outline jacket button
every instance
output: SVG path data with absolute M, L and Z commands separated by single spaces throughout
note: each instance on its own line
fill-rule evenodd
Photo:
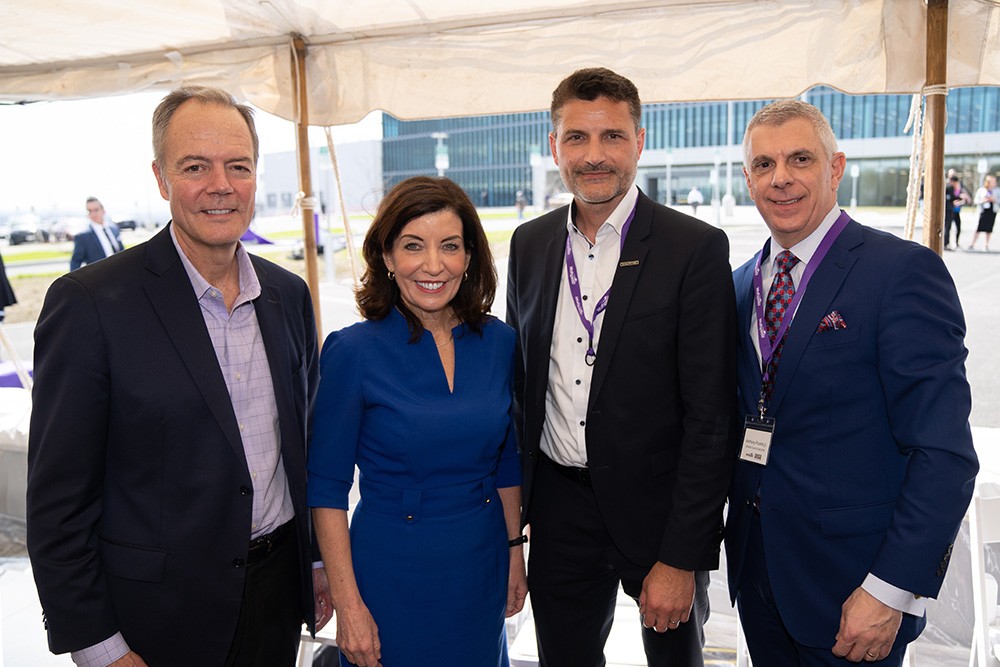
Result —
M 245 496 L 248 496 L 252 494 L 252 489 L 249 487 L 244 485 L 240 487 L 240 493 Z
M 244 567 L 244 560 L 238 557 L 233 559 L 232 563 L 234 567 L 238 569 Z

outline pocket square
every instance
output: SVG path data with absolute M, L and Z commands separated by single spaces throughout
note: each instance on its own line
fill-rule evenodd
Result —
M 829 330 L 847 329 L 847 324 L 841 315 L 838 310 L 833 310 L 822 319 L 815 333 L 822 333 Z

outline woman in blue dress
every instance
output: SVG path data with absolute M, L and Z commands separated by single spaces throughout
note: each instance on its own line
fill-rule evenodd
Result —
M 386 195 L 366 236 L 363 252 L 367 265 L 356 299 L 365 321 L 329 335 L 324 345 L 309 451 L 308 499 L 334 603 L 342 665 L 408 667 L 427 665 L 490 667 L 508 665 L 504 618 L 521 610 L 527 590 L 520 522 L 520 468 L 511 415 L 514 332 L 488 313 L 497 285 L 490 249 L 475 209 L 463 190 L 448 179 L 419 177 L 400 182 Z M 357 465 L 360 499 L 348 528 L 348 498 Z

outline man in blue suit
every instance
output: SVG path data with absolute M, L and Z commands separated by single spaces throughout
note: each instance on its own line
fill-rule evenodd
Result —
M 730 591 L 737 602 L 753 662 L 763 666 L 839 665 L 863 661 L 900 666 L 906 647 L 924 629 L 924 599 L 938 595 L 957 532 L 970 499 L 978 466 L 968 423 L 972 398 L 965 374 L 965 324 L 956 289 L 941 259 L 929 249 L 857 223 L 837 207 L 837 191 L 846 163 L 827 120 L 815 107 L 794 99 L 765 106 L 750 121 L 744 139 L 744 172 L 751 196 L 772 234 L 760 253 L 734 272 L 738 325 L 738 392 L 745 426 L 731 492 L 726 538 Z
M 95 197 L 89 197 L 86 201 L 87 213 L 91 223 L 87 229 L 74 236 L 74 247 L 70 263 L 70 271 L 75 270 L 86 264 L 91 264 L 114 254 L 124 249 L 117 226 L 112 223 L 105 221 L 105 210 L 100 201 Z

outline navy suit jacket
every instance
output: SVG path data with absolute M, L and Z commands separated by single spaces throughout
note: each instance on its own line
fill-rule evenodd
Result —
M 734 309 L 727 236 L 720 230 L 654 202 L 640 192 L 635 215 L 624 243 L 604 317 L 587 409 L 586 446 L 594 493 L 612 539 L 624 555 L 636 564 L 650 568 L 656 561 L 687 570 L 708 570 L 718 568 L 722 510 L 732 471 L 735 364 L 732 341 L 735 335 Z M 515 420 L 522 449 L 524 521 L 530 522 L 535 473 L 540 460 L 539 444 L 543 425 L 553 327 L 565 255 L 567 209 L 563 207 L 517 228 L 511 241 L 506 318 L 518 333 L 515 372 Z
M 234 635 L 242 598 L 251 525 L 252 486 L 239 429 L 221 370 L 189 278 L 166 228 L 147 242 L 59 278 L 48 291 L 35 333 L 35 384 L 29 441 L 27 504 L 28 547 L 53 653 L 86 648 L 120 631 L 129 645 L 151 665 L 223 664 Z M 309 513 L 305 505 L 306 416 L 317 380 L 315 324 L 309 293 L 302 280 L 270 262 L 250 256 L 263 290 L 254 305 L 270 369 L 280 422 L 281 455 L 294 505 L 300 566 L 303 619 L 313 622 Z
M 0 310 L 2 310 L 8 306 L 18 303 L 7 277 L 2 257 L 0 257 Z
M 75 270 L 86 264 L 91 264 L 106 258 L 103 247 L 92 226 L 74 236 L 74 247 L 70 262 L 70 271 Z M 105 223 L 105 227 L 110 231 L 120 246 L 124 248 L 120 238 L 120 233 L 118 227 L 111 223 Z
M 776 420 L 767 467 L 739 461 L 734 475 L 726 532 L 730 593 L 735 597 L 740 581 L 754 496 L 760 489 L 760 518 L 768 571 L 778 609 L 794 640 L 815 647 L 834 646 L 842 605 L 870 572 L 902 590 L 933 598 L 940 589 L 957 531 L 970 499 L 978 466 L 968 422 L 972 402 L 965 372 L 964 319 L 956 289 L 941 259 L 929 249 L 851 221 L 839 236 L 807 285 L 785 340 L 768 414 Z M 737 298 L 739 399 L 743 415 L 755 414 L 761 387 L 760 366 L 750 333 L 755 314 L 752 295 L 753 258 L 733 273 Z M 896 641 L 909 642 L 921 632 L 924 621 L 906 613 Z M 837 310 L 847 327 L 817 332 L 823 317 Z

